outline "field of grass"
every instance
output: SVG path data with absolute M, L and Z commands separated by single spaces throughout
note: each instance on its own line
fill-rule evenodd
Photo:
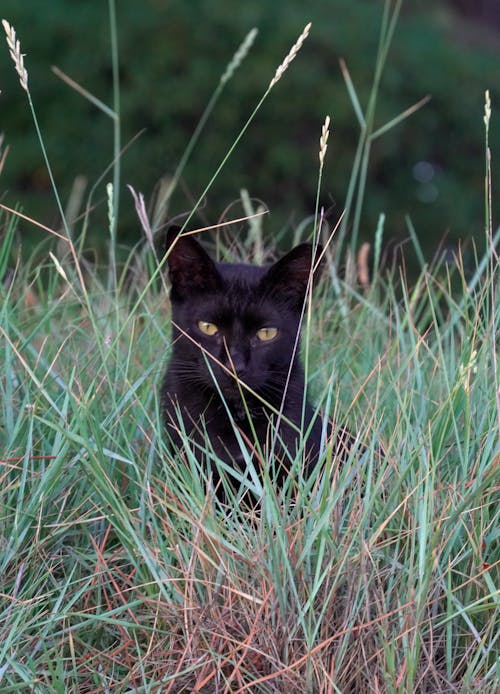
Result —
M 333 459 L 327 444 L 317 475 L 303 480 L 299 459 L 283 489 L 275 489 L 268 476 L 250 475 L 247 482 L 261 498 L 253 512 L 230 497 L 225 507 L 214 498 L 206 470 L 166 450 L 157 388 L 170 350 L 169 306 L 164 278 L 143 211 L 142 224 L 148 232 L 123 265 L 116 262 L 119 170 L 113 168 L 114 187 L 109 186 L 109 259 L 99 269 L 64 223 L 56 245 L 47 246 L 55 231 L 38 228 L 42 240 L 36 258 L 18 260 L 20 214 L 1 209 L 0 230 L 0 692 L 277 692 L 401 692 L 493 692 L 499 690 L 500 442 L 500 386 L 496 336 L 500 327 L 500 270 L 487 195 L 483 222 L 487 249 L 466 272 L 460 257 L 422 263 L 419 279 L 408 285 L 403 266 L 381 270 L 382 219 L 375 237 L 371 280 L 362 286 L 349 248 L 345 276 L 339 277 L 337 261 L 362 199 L 369 146 L 365 128 L 353 174 L 353 193 L 338 237 L 327 247 L 325 275 L 305 316 L 303 352 L 313 401 L 357 434 L 357 444 L 343 463 Z M 262 253 L 258 224 L 252 219 L 245 252 Z M 330 234 L 319 213 L 301 233 Z M 327 129 L 322 132 L 320 169 L 325 160 Z M 21 53 L 12 48 L 22 84 Z

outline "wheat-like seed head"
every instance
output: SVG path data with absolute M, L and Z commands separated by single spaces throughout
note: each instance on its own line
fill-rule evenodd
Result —
M 491 116 L 491 102 L 489 90 L 485 90 L 485 110 L 484 121 L 487 131 L 488 129 Z
M 108 207 L 108 218 L 109 228 L 112 232 L 115 227 L 114 204 L 114 192 L 113 183 L 108 182 L 106 186 L 107 201 Z
M 50 251 L 49 250 L 49 254 L 52 260 L 53 261 L 57 271 L 62 277 L 66 282 L 68 282 L 68 278 L 64 269 L 56 256 Z
M 326 154 L 327 148 L 327 144 L 329 136 L 330 117 L 326 115 L 325 121 L 322 128 L 322 133 L 320 139 L 320 147 L 319 154 L 320 168 L 323 168 L 324 159 Z
M 247 35 L 237 50 L 220 79 L 221 84 L 225 83 L 232 77 L 234 73 L 239 67 L 251 48 L 258 33 L 258 29 L 253 28 Z
M 20 81 L 21 87 L 26 91 L 28 91 L 28 76 L 27 71 L 24 66 L 24 56 L 21 52 L 19 40 L 16 40 L 16 34 L 14 29 L 7 20 L 3 19 L 2 22 L 6 35 L 7 44 L 9 48 L 10 54 L 14 62 Z
M 282 63 L 277 69 L 275 75 L 271 81 L 268 89 L 271 89 L 278 81 L 296 56 L 301 47 L 308 35 L 311 27 L 311 23 L 308 23 L 292 48 Z

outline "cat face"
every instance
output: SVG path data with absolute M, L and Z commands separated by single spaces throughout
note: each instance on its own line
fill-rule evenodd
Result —
M 214 379 L 227 399 L 239 399 L 239 388 L 235 375 L 251 389 L 271 399 L 273 394 L 281 397 L 289 368 L 298 353 L 298 334 L 302 309 L 311 273 L 312 247 L 306 243 L 297 247 L 275 264 L 261 267 L 243 264 L 215 263 L 191 236 L 178 237 L 176 229 L 169 234 L 170 252 L 168 258 L 169 273 L 172 285 L 171 294 L 174 347 L 173 352 L 173 364 L 184 381 L 205 389 L 214 387 Z

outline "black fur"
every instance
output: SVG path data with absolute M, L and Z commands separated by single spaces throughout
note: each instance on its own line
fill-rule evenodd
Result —
M 278 482 L 288 470 L 290 458 L 296 454 L 300 439 L 297 430 L 310 431 L 304 449 L 305 474 L 311 470 L 319 455 L 322 425 L 304 396 L 305 385 L 304 372 L 299 359 L 299 336 L 301 315 L 311 275 L 313 249 L 310 244 L 299 245 L 274 264 L 260 267 L 246 264 L 221 263 L 213 261 L 198 242 L 190 235 L 179 236 L 179 228 L 170 228 L 167 243 L 170 250 L 168 265 L 171 284 L 173 352 L 161 388 L 161 399 L 166 427 L 175 446 L 180 449 L 187 438 L 179 434 L 179 415 L 195 451 L 198 443 L 204 445 L 206 431 L 216 455 L 232 466 L 241 465 L 243 458 L 229 415 L 219 392 L 223 395 L 236 426 L 251 449 L 255 439 L 247 414 L 248 410 L 261 449 L 265 452 L 273 446 Z M 268 342 L 259 341 L 257 331 L 265 326 L 278 329 L 278 335 Z M 207 336 L 198 327 L 199 321 L 210 322 L 218 327 L 217 335 Z M 253 393 L 238 385 L 234 372 Z M 283 412 L 276 435 L 277 412 Z

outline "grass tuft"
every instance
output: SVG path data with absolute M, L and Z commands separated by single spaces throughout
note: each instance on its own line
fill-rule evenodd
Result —
M 157 390 L 169 344 L 168 309 L 162 286 L 149 281 L 157 266 L 151 247 L 132 259 L 135 283 L 121 293 L 94 273 L 86 279 L 90 301 L 82 302 L 68 282 L 63 260 L 13 268 L 8 282 L 2 281 L 0 411 L 2 449 L 0 480 L 2 593 L 0 599 L 2 689 L 9 692 L 32 686 L 38 691 L 262 691 L 343 691 L 369 691 L 375 681 L 383 691 L 482 691 L 495 689 L 497 666 L 499 536 L 498 467 L 500 459 L 491 322 L 489 262 L 471 293 L 458 260 L 454 269 L 438 263 L 412 290 L 396 277 L 377 277 L 363 292 L 338 280 L 350 312 L 341 318 L 326 275 L 308 324 L 309 382 L 317 403 L 357 432 L 360 447 L 341 466 L 326 446 L 324 454 L 325 476 L 302 479 L 300 461 L 280 492 L 265 475 L 260 514 L 237 505 L 237 493 L 229 488 L 227 509 L 212 497 L 209 474 L 193 459 L 181 460 L 164 448 Z M 462 295 L 451 292 L 451 275 L 460 280 Z M 252 487 L 252 478 L 240 480 L 242 487 Z M 378 441 L 385 447 L 385 458 L 378 455 Z M 12 228 L 16 218 L 3 218 Z
M 158 388 L 170 347 L 169 307 L 163 275 L 143 197 L 131 190 L 146 235 L 122 265 L 116 254 L 118 167 L 108 188 L 109 256 L 105 273 L 83 249 L 95 186 L 90 193 L 82 228 L 59 233 L 12 209 L 0 205 L 0 688 L 4 692 L 320 692 L 495 692 L 498 682 L 500 515 L 498 473 L 500 457 L 499 389 L 496 339 L 500 322 L 498 232 L 492 231 L 490 155 L 487 143 L 486 187 L 487 250 L 466 273 L 461 256 L 422 262 L 420 278 L 409 287 L 404 266 L 383 270 L 382 249 L 385 216 L 381 214 L 375 234 L 373 271 L 369 276 L 367 255 L 349 253 L 345 278 L 338 277 L 335 260 L 344 240 L 327 229 L 318 203 L 330 118 L 326 119 L 320 139 L 320 167 L 315 215 L 297 231 L 298 242 L 313 222 L 313 239 L 326 238 L 324 276 L 305 310 L 303 354 L 312 401 L 326 414 L 356 432 L 356 444 L 341 464 L 327 440 L 317 472 L 304 480 L 300 458 L 291 461 L 291 473 L 280 490 L 272 484 L 272 461 L 248 459 L 248 474 L 226 489 L 226 506 L 213 494 L 211 474 L 193 456 L 174 454 L 165 447 Z M 370 109 L 363 115 L 346 71 L 349 90 L 364 133 L 355 165 L 350 206 L 361 205 L 370 139 L 377 135 Z M 49 249 L 44 237 L 33 258 L 18 262 L 19 220 L 34 223 L 36 233 L 57 238 L 58 247 Z M 400 5 L 386 2 L 379 59 L 384 63 Z M 260 507 L 252 510 L 238 502 L 248 488 L 261 494 Z M 255 254 L 267 258 L 259 226 L 250 240 Z M 276 73 L 282 74 L 305 40 L 306 30 Z M 233 60 L 235 70 L 254 38 L 251 33 Z M 419 254 L 417 231 L 408 220 L 409 232 Z M 259 105 L 234 141 L 243 136 Z M 116 127 L 114 158 L 120 132 Z M 339 226 L 349 219 L 350 205 Z

